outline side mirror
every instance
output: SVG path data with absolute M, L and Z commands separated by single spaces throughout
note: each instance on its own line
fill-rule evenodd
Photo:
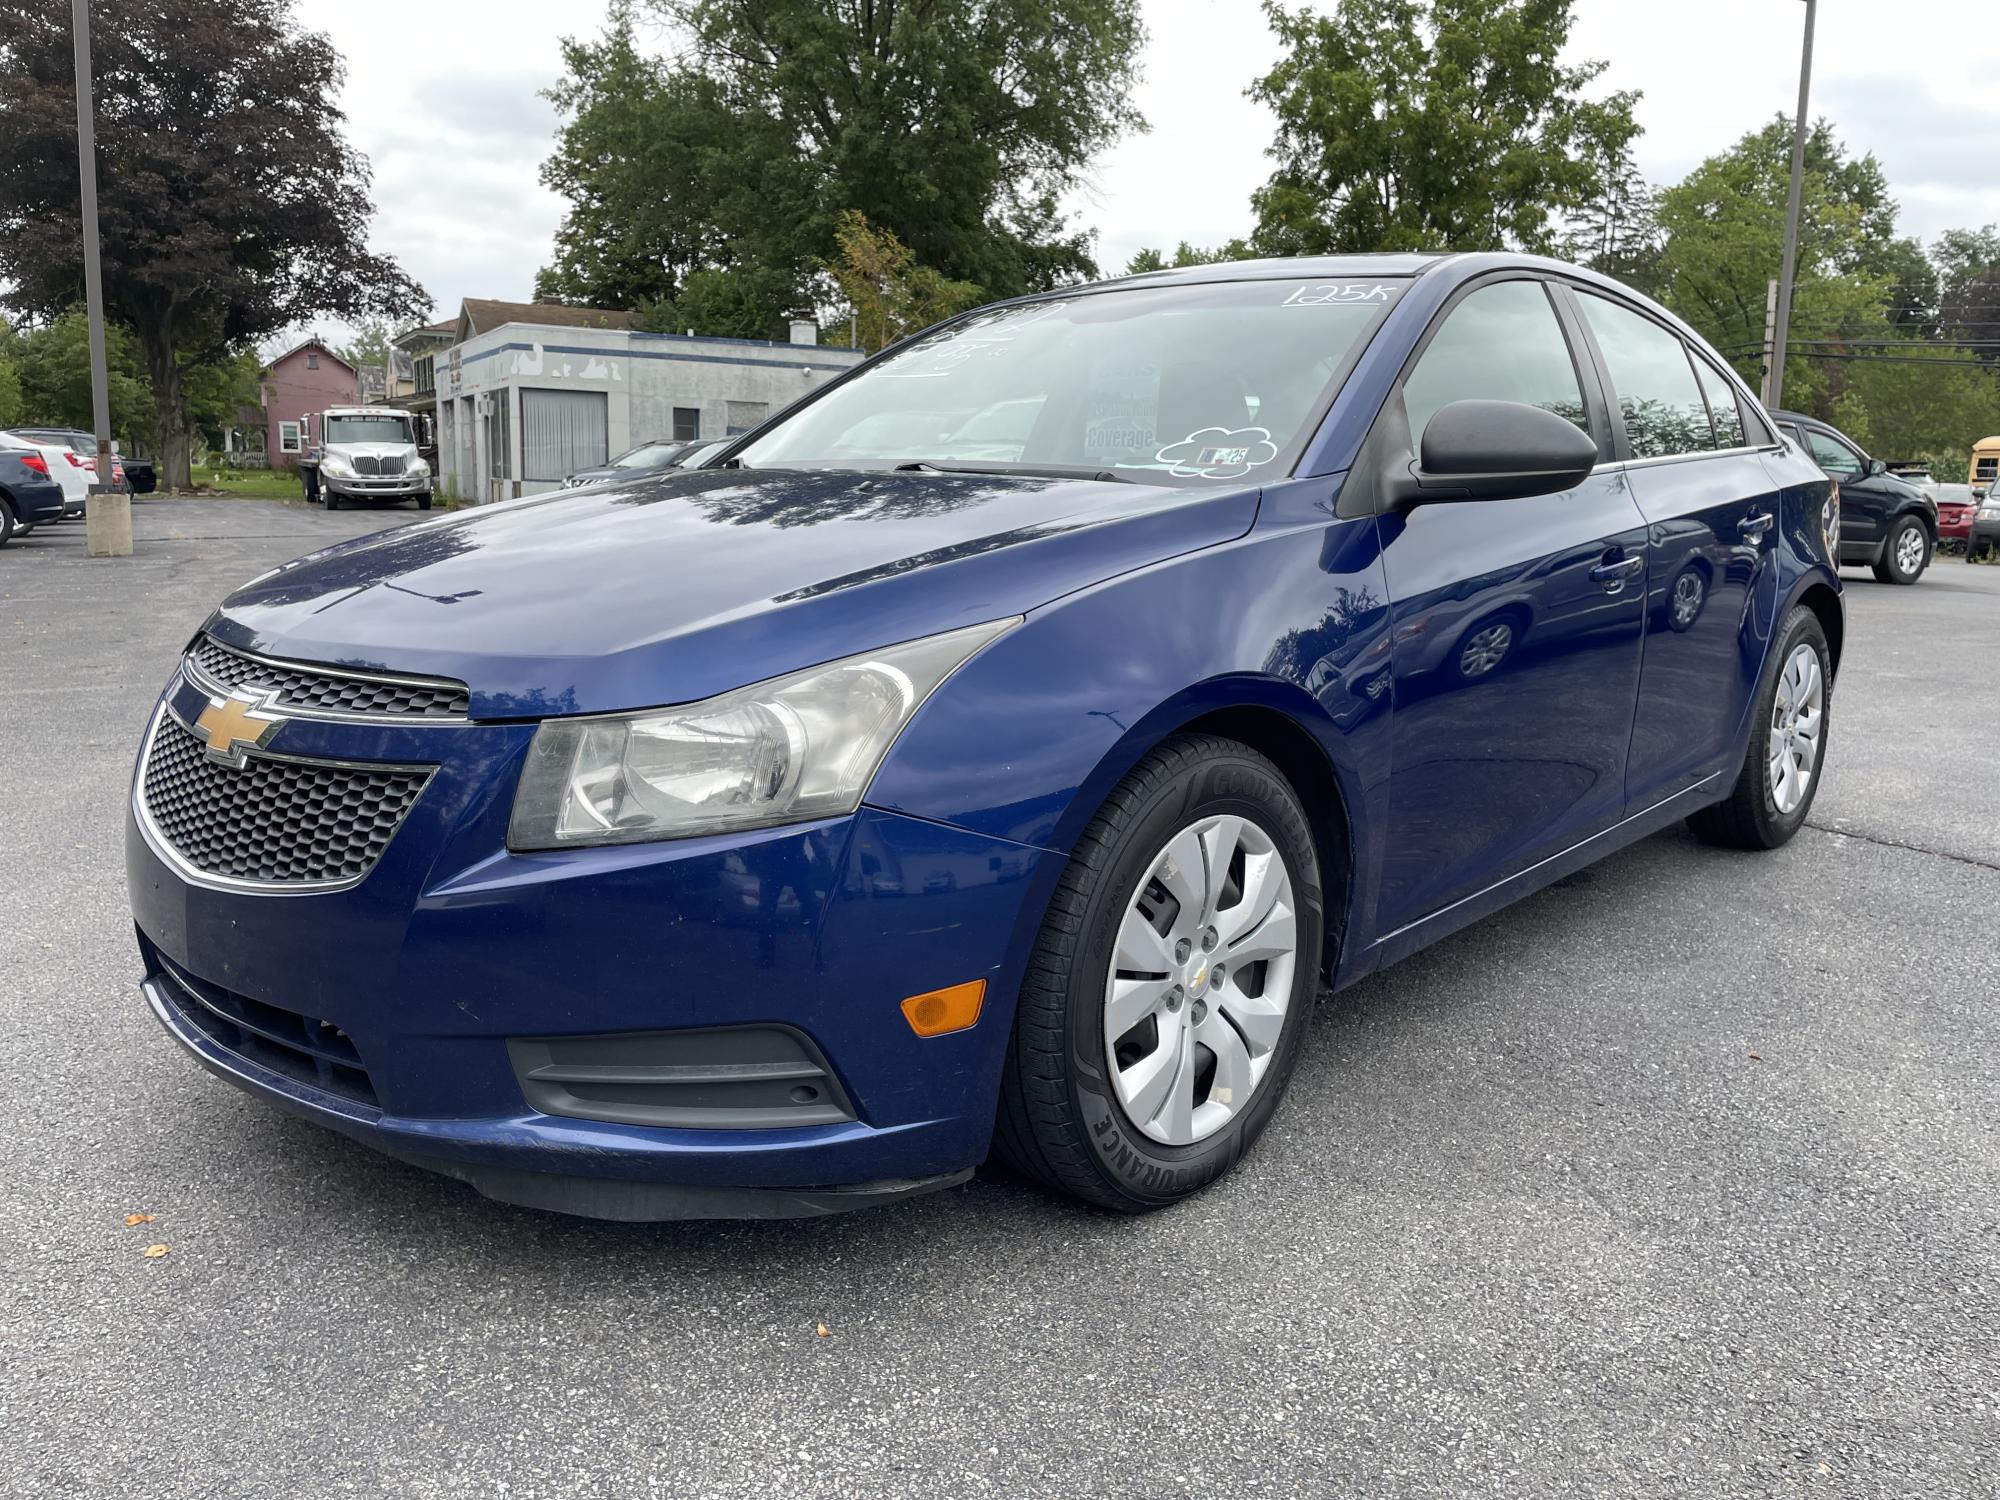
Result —
M 1871 477 L 1884 474 L 1887 468 L 1883 460 L 1871 458 L 1868 462 L 1867 474 Z
M 1540 407 L 1509 401 L 1461 400 L 1440 408 L 1423 432 L 1419 459 L 1397 498 L 1407 503 L 1447 500 L 1497 500 L 1560 492 L 1580 485 L 1600 460 L 1596 441 L 1570 421 Z

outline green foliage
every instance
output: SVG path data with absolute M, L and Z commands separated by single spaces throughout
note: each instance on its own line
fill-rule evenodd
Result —
M 1265 0 L 1265 12 L 1280 41 L 1282 60 L 1248 91 L 1277 112 L 1276 172 L 1252 197 L 1259 220 L 1252 240 L 1263 254 L 1519 248 L 1552 251 L 1561 220 L 1603 197 L 1606 168 L 1639 132 L 1631 112 L 1638 95 L 1620 92 L 1595 102 L 1583 94 L 1606 64 L 1563 65 L 1559 59 L 1572 23 L 1572 0 L 1341 0 L 1325 15 Z
M 537 295 L 596 305 L 645 308 L 684 327 L 765 328 L 824 291 L 823 267 L 838 259 L 841 215 L 858 209 L 948 282 L 971 282 L 1000 297 L 1054 285 L 1094 272 L 1087 234 L 1066 223 L 1056 204 L 1100 151 L 1142 122 L 1129 99 L 1142 32 L 1136 0 L 793 0 L 624 0 L 599 39 L 563 43 L 564 79 L 549 95 L 567 118 L 542 180 L 570 203 L 552 261 L 537 278 Z M 638 27 L 662 22 L 672 36 L 672 59 L 656 63 L 639 48 Z
M 183 379 L 192 430 L 202 436 L 212 450 L 222 447 L 224 427 L 244 424 L 244 409 L 259 407 L 261 362 L 255 351 L 244 351 L 189 368 Z M 261 425 L 261 411 L 254 420 Z
M 94 422 L 86 311 L 80 307 L 70 309 L 46 326 L 16 334 L 12 356 L 20 385 L 21 422 L 93 431 Z M 129 332 L 114 324 L 106 327 L 106 360 L 111 434 L 128 448 L 153 427 L 151 390 L 133 347 Z
M 1638 170 L 1629 141 L 1615 147 L 1601 142 L 1598 172 L 1600 185 L 1596 195 L 1570 216 L 1559 250 L 1562 257 L 1583 264 L 1643 292 L 1654 293 L 1660 285 L 1663 236 L 1658 215 L 1658 196 Z
M 982 293 L 975 283 L 949 280 L 933 268 L 915 263 L 914 253 L 889 230 L 873 228 L 859 211 L 848 211 L 835 233 L 841 257 L 825 267 L 846 304 L 845 331 L 833 340 L 874 352 L 980 302 Z
M 1168 268 L 1179 268 L 1251 258 L 1257 253 L 1245 240 L 1236 239 L 1214 248 L 1195 247 L 1185 240 L 1180 241 L 1170 260 L 1158 249 L 1143 248 L 1133 256 L 1126 266 L 1124 275 L 1136 275 Z
M 334 351 L 356 369 L 365 364 L 388 366 L 396 326 L 387 320 L 378 318 L 366 318 L 357 323 L 355 340 Z
M 4 318 L 0 318 L 0 430 L 25 422 L 25 418 L 17 361 L 18 338 L 11 323 Z
M 1981 358 L 2000 364 L 2000 228 L 1989 224 L 1978 230 L 1953 230 L 1941 235 L 1932 250 L 1940 275 L 1939 324 L 1944 337 L 1982 342 Z
M 368 164 L 343 140 L 337 99 L 344 66 L 326 37 L 301 27 L 292 0 L 92 0 L 101 241 L 106 313 L 132 330 L 151 384 L 164 487 L 189 484 L 189 429 L 183 377 L 189 369 L 317 315 L 405 317 L 427 309 L 429 299 L 393 261 L 368 250 Z M 32 317 L 55 319 L 83 290 L 76 215 L 79 190 L 72 42 L 67 11 L 39 0 L 0 0 L 0 294 Z
M 639 326 L 650 331 L 728 337 L 768 339 L 783 337 L 787 311 L 796 304 L 791 276 L 758 266 L 741 266 L 727 270 L 704 266 L 686 275 L 677 296 L 650 301 L 640 307 Z

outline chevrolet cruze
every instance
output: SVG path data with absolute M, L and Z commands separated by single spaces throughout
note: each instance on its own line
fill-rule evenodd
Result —
M 250 582 L 196 633 L 145 731 L 130 798 L 129 882 L 150 1008 L 211 1072 L 284 1107 L 512 1203 L 624 1218 L 821 1213 L 958 1183 L 991 1153 L 1051 1186 L 1124 1212 L 1170 1205 L 1236 1164 L 1279 1109 L 1322 987 L 1344 985 L 1678 819 L 1717 844 L 1775 849 L 1806 819 L 1824 760 L 1842 634 L 1836 489 L 1686 325 L 1610 280 L 1548 260 L 1477 255 L 1269 261 L 1161 272 L 981 309 L 893 347 L 693 469 L 457 514 L 332 547 Z

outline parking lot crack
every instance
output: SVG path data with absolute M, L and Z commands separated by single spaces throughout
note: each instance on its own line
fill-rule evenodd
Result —
M 2000 873 L 2000 863 L 1921 845 L 1884 838 L 1850 829 L 1808 821 L 1804 826 L 1820 831 L 1886 848 L 1926 854 L 1991 872 Z

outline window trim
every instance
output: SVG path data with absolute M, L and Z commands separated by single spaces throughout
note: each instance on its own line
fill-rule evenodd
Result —
M 1687 453 L 1642 457 L 1632 455 L 1621 412 L 1615 428 L 1616 443 L 1625 452 L 1611 464 L 1599 464 L 1599 468 L 1684 462 L 1762 452 L 1783 452 L 1784 440 L 1773 418 L 1763 417 L 1761 405 L 1754 402 L 1748 411 L 1759 416 L 1768 441 Z M 1708 357 L 1702 345 L 1627 297 L 1602 286 L 1559 274 L 1550 276 L 1551 281 L 1572 303 L 1579 292 L 1590 292 L 1654 324 L 1679 342 L 1690 359 Z M 1605 386 L 1607 401 L 1615 389 L 1604 358 L 1579 304 L 1576 308 L 1576 321 Z M 1717 361 L 1717 368 L 1738 398 L 1739 413 L 1743 413 L 1747 386 L 1725 361 Z M 1696 371 L 1696 384 L 1707 406 L 1707 396 Z M 1745 438 L 1752 437 L 1746 422 Z M 1711 410 L 1711 432 L 1713 437 L 1713 415 Z
M 1379 495 L 1374 479 L 1380 463 L 1371 448 L 1379 441 L 1388 442 L 1389 415 L 1394 409 L 1400 413 L 1394 424 L 1414 461 L 1418 454 L 1408 431 L 1406 408 L 1401 408 L 1406 382 L 1449 317 L 1476 292 L 1505 282 L 1530 282 L 1541 287 L 1568 351 L 1590 426 L 1588 433 L 1598 444 L 1599 460 L 1592 473 L 1614 466 L 1612 436 L 1623 427 L 1612 428 L 1606 390 L 1591 351 L 1579 345 L 1563 305 L 1565 288 L 1555 277 L 1531 267 L 1505 267 L 1471 278 L 1452 291 L 1440 305 L 1402 363 L 1356 452 L 1354 463 L 1335 507 L 1341 517 L 1387 513 L 1392 507 Z M 1336 395 L 1352 371 L 1350 367 L 1339 373 L 1334 389 Z
M 279 453 L 294 454 L 302 453 L 304 448 L 304 436 L 301 423 L 282 419 L 279 423 Z M 287 437 L 288 429 L 290 434 L 289 441 Z

